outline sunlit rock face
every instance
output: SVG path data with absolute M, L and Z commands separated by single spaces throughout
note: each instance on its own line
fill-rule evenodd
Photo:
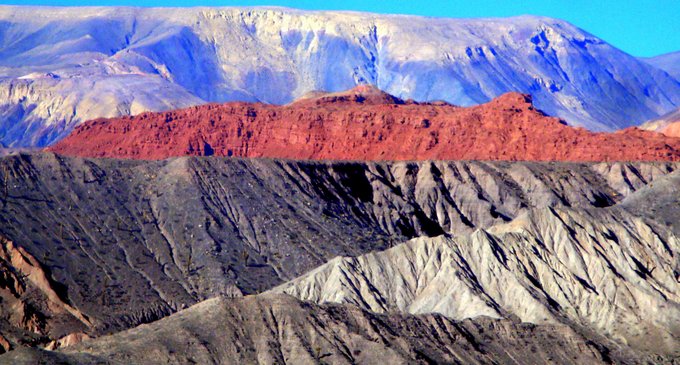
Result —
M 349 303 L 374 312 L 406 311 L 412 313 L 439 313 L 458 320 L 481 317 L 504 318 L 518 317 L 521 321 L 539 324 L 571 323 L 576 326 L 587 326 L 600 333 L 637 348 L 657 352 L 677 354 L 680 319 L 677 274 L 678 237 L 669 232 L 622 212 L 602 210 L 580 213 L 570 209 L 543 208 L 527 213 L 508 223 L 456 237 L 443 236 L 418 238 L 386 251 L 362 256 L 337 258 L 301 277 L 273 290 L 320 303 Z
M 440 102 L 422 103 L 401 100 L 372 86 L 362 85 L 343 92 L 308 95 L 287 106 L 274 106 L 269 104 L 236 102 L 198 106 L 179 110 L 89 121 L 79 126 L 67 137 L 49 148 L 53 152 L 70 156 L 136 159 L 162 159 L 179 156 L 218 156 L 256 158 L 280 158 L 304 160 L 418 161 L 429 160 L 579 161 L 680 161 L 680 139 L 632 127 L 613 133 L 594 132 L 566 125 L 564 121 L 546 115 L 534 107 L 530 96 L 517 93 L 507 93 L 485 104 L 464 108 Z
M 484 102 L 512 90 L 533 95 L 537 107 L 574 125 L 597 130 L 618 129 L 651 119 L 680 105 L 680 83 L 665 72 L 620 51 L 601 40 L 565 22 L 543 17 L 522 17 L 502 19 L 448 19 L 341 12 L 310 12 L 278 8 L 193 8 L 189 9 L 83 8 L 75 12 L 66 8 L 0 7 L 0 117 L 0 141 L 8 147 L 46 145 L 63 137 L 77 124 L 88 119 L 171 109 L 212 101 L 260 101 L 280 104 L 289 102 L 313 90 L 340 91 L 366 82 L 400 98 L 424 101 L 441 99 L 463 107 Z

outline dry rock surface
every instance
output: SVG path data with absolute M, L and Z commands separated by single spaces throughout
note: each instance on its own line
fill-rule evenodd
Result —
M 191 157 L 154 161 L 71 158 L 48 153 L 19 154 L 0 159 L 0 233 L 4 238 L 0 292 L 2 348 L 10 351 L 0 362 L 148 362 L 148 355 L 178 363 L 224 361 L 228 357 L 250 362 L 253 356 L 264 356 L 262 362 L 351 362 L 373 362 L 371 351 L 399 362 L 508 362 L 530 363 L 543 362 L 661 362 L 674 358 L 677 338 L 678 222 L 677 216 L 678 182 L 677 162 L 560 163 L 556 162 L 327 162 Z M 180 313 L 202 313 L 198 308 L 220 308 L 216 317 L 197 314 L 191 332 L 180 331 L 173 313 L 214 297 L 221 297 Z M 321 305 L 274 294 L 237 299 L 229 299 L 275 289 Z M 236 336 L 245 342 L 226 349 L 219 340 Z M 346 313 L 330 322 L 313 320 L 328 313 Z M 288 317 L 269 314 L 285 307 L 296 312 Z M 28 346 L 57 350 L 21 350 Z M 149 322 L 130 332 L 119 332 Z
M 567 208 L 544 208 L 529 212 L 508 223 L 477 231 L 470 235 L 453 237 L 418 238 L 388 250 L 353 258 L 337 258 L 301 277 L 273 290 L 320 303 L 349 303 L 371 311 L 382 313 L 396 310 L 414 313 L 439 313 L 458 320 L 483 316 L 494 318 L 518 318 L 523 322 L 539 324 L 571 323 L 577 326 L 584 326 L 635 348 L 680 356 L 680 285 L 678 281 L 680 240 L 667 229 L 651 226 L 621 211 L 576 212 Z
M 563 121 L 546 115 L 533 107 L 531 96 L 515 93 L 504 94 L 488 103 L 473 107 L 463 108 L 444 103 L 419 103 L 401 100 L 365 84 L 345 92 L 326 94 L 315 94 L 288 105 L 278 106 L 256 103 L 233 103 L 207 105 L 160 113 L 145 113 L 132 117 L 93 120 L 77 127 L 75 132 L 49 149 L 57 153 L 74 156 L 146 159 L 160 159 L 186 155 L 285 158 L 310 160 L 477 160 L 582 161 L 624 161 L 647 160 L 680 161 L 680 139 L 632 128 L 614 133 L 596 133 L 566 125 Z
M 535 95 L 538 107 L 575 125 L 595 130 L 615 130 L 639 124 L 680 106 L 680 84 L 666 65 L 677 67 L 673 57 L 651 66 L 566 21 L 536 16 L 477 19 L 453 19 L 379 14 L 250 7 L 240 8 L 210 7 L 182 8 L 114 7 L 82 7 L 75 11 L 66 7 L 1 6 L 0 11 L 1 36 L 0 53 L 0 142 L 9 147 L 47 146 L 66 136 L 78 123 L 100 117 L 112 117 L 185 107 L 209 102 L 246 101 L 285 104 L 313 90 L 343 91 L 359 84 L 372 84 L 400 98 L 422 101 L 443 100 L 462 106 L 481 104 L 512 90 Z
M 81 343 L 58 352 L 30 349 L 19 350 L 0 357 L 0 361 L 16 364 L 28 364 L 57 362 L 75 364 L 120 364 L 124 363 L 153 364 L 169 363 L 180 364 L 241 364 L 248 363 L 271 364 L 372 364 L 376 363 L 405 364 L 459 363 L 472 364 L 538 364 L 542 363 L 583 364 L 637 363 L 654 360 L 665 363 L 668 359 L 642 357 L 603 339 L 593 341 L 562 325 L 537 326 L 532 324 L 482 318 L 475 320 L 455 321 L 440 315 L 375 314 L 352 306 L 309 304 L 284 295 L 265 294 L 238 299 L 211 299 L 162 320 L 124 332 Z
M 680 109 L 677 109 L 667 114 L 663 115 L 658 118 L 649 121 L 641 125 L 640 128 L 644 130 L 648 130 L 658 132 L 670 137 L 680 137 Z

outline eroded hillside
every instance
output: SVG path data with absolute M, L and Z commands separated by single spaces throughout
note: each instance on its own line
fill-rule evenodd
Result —
M 458 235 L 509 221 L 531 208 L 560 206 L 581 207 L 607 207 L 677 168 L 674 163 L 609 163 L 591 164 L 471 162 L 403 162 L 393 163 L 307 162 L 205 158 L 183 158 L 161 161 L 132 161 L 67 158 L 52 154 L 21 154 L 0 159 L 0 234 L 33 258 L 61 300 L 87 318 L 91 325 L 63 326 L 51 316 L 42 316 L 40 332 L 18 321 L 3 324 L 17 331 L 10 343 L 49 341 L 73 330 L 99 334 L 155 320 L 206 298 L 261 292 L 300 275 L 337 256 L 356 256 L 370 251 L 386 249 L 410 238 L 451 233 Z M 18 297 L 22 302 L 40 310 L 40 297 Z M 3 306 L 3 314 L 12 312 Z

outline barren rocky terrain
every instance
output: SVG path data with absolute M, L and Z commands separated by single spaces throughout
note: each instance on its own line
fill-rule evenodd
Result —
M 7 348 L 45 344 L 77 332 L 95 336 L 151 322 L 206 299 L 219 296 L 230 297 L 263 292 L 314 269 L 337 256 L 358 256 L 372 251 L 387 249 L 411 238 L 472 234 L 477 229 L 506 223 L 534 209 L 551 207 L 600 208 L 615 205 L 658 181 L 672 195 L 678 191 L 664 178 L 679 166 L 671 162 L 597 163 L 480 162 L 303 162 L 283 160 L 185 157 L 161 161 L 142 161 L 72 158 L 46 153 L 11 155 L 0 160 L 0 231 L 3 235 L 1 324 Z M 61 340 L 66 343 L 82 335 Z M 664 215 L 648 213 L 651 218 Z M 673 223 L 677 218 L 666 216 Z
M 446 363 L 479 364 L 528 364 L 549 363 L 572 364 L 605 364 L 670 363 L 669 358 L 642 356 L 605 339 L 592 335 L 590 339 L 565 326 L 557 325 L 540 326 L 512 321 L 483 318 L 458 322 L 440 315 L 375 314 L 355 307 L 339 305 L 317 305 L 298 301 L 289 296 L 266 294 L 237 299 L 216 298 L 208 300 L 162 320 L 127 331 L 87 342 L 56 352 L 33 349 L 22 349 L 0 357 L 0 361 L 16 364 L 54 363 L 85 364 L 162 364 L 237 364 L 250 363 L 273 364 L 368 364 L 386 362 L 392 364 L 423 364 Z
M 510 92 L 486 104 L 467 108 L 458 107 L 444 103 L 418 103 L 404 101 L 369 86 L 360 86 L 349 91 L 329 94 L 313 94 L 286 106 L 277 106 L 255 103 L 240 103 L 214 104 L 161 113 L 145 113 L 132 117 L 94 120 L 81 125 L 70 135 L 49 149 L 57 153 L 74 156 L 146 159 L 160 159 L 184 155 L 282 158 L 324 160 L 456 160 L 621 161 L 649 160 L 680 161 L 680 139 L 633 128 L 613 133 L 596 133 L 568 126 L 561 120 L 547 116 L 533 106 L 531 96 Z
M 670 137 L 680 137 L 680 109 L 676 109 L 676 110 L 649 121 L 641 125 L 640 128 L 644 130 L 648 130 L 658 132 Z
M 314 11 L 280 8 L 240 7 L 151 8 L 145 7 L 39 7 L 2 5 L 0 9 L 0 141 L 7 147 L 47 146 L 67 136 L 78 123 L 97 118 L 133 115 L 148 111 L 163 111 L 211 102 L 242 101 L 286 104 L 313 90 L 342 91 L 360 84 L 372 84 L 400 98 L 422 101 L 445 100 L 457 105 L 475 106 L 511 91 L 533 94 L 538 108 L 573 125 L 599 131 L 612 131 L 636 125 L 680 107 L 680 83 L 675 76 L 677 54 L 652 60 L 640 60 L 566 21 L 541 16 L 522 16 L 509 18 L 455 19 L 350 12 Z
M 263 7 L 53 7 L 0 5 L 0 364 L 56 364 L 482 364 L 505 365 L 568 364 L 680 365 L 680 82 L 675 53 L 640 59 L 565 21 L 541 16 L 463 19 Z
M 396 310 L 413 313 L 437 313 L 459 320 L 483 316 L 494 318 L 517 318 L 525 323 L 546 324 L 560 323 L 588 327 L 593 331 L 621 341 L 636 349 L 666 354 L 675 357 L 680 356 L 680 287 L 678 283 L 680 239 L 663 226 L 649 223 L 618 209 L 603 208 L 578 212 L 568 208 L 540 208 L 526 213 L 510 222 L 462 236 L 421 237 L 386 251 L 349 258 L 337 258 L 299 278 L 273 290 L 320 303 L 348 303 L 375 312 L 382 313 Z

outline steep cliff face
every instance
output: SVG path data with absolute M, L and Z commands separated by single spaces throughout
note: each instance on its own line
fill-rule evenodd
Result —
M 308 162 L 222 158 L 181 158 L 162 161 L 142 161 L 70 158 L 43 153 L 14 155 L 0 160 L 0 232 L 49 270 L 51 279 L 60 285 L 71 306 L 81 311 L 93 325 L 86 333 L 99 334 L 155 320 L 199 301 L 216 295 L 236 296 L 264 291 L 300 275 L 338 256 L 356 256 L 375 250 L 383 250 L 416 236 L 436 236 L 449 232 L 460 235 L 508 221 L 534 207 L 602 207 L 611 205 L 678 168 L 675 163 L 609 163 L 585 164 L 480 162 L 404 162 L 386 163 Z M 81 323 L 49 339 L 84 330 Z
M 371 87 L 362 86 L 345 92 L 307 97 L 287 106 L 241 103 L 203 106 L 163 113 L 145 113 L 138 116 L 90 121 L 79 127 L 68 137 L 49 149 L 60 154 L 90 157 L 157 159 L 188 155 L 343 160 L 505 160 L 584 161 L 680 160 L 680 140 L 649 132 L 631 129 L 615 133 L 595 133 L 579 128 L 574 128 L 535 109 L 529 96 L 515 93 L 506 94 L 486 104 L 468 108 L 463 108 L 441 103 L 425 103 L 406 102 Z
M 1 35 L 0 40 L 0 95 L 15 95 L 0 99 L 0 115 L 3 122 L 0 142 L 12 147 L 46 145 L 65 135 L 80 122 L 98 117 L 134 114 L 144 110 L 159 110 L 206 102 L 251 101 L 285 104 L 313 90 L 340 91 L 367 82 L 403 99 L 442 100 L 465 106 L 483 103 L 512 90 L 534 95 L 539 108 L 574 125 L 596 130 L 614 130 L 641 123 L 680 106 L 680 83 L 670 75 L 609 45 L 604 41 L 561 20 L 528 16 L 504 19 L 449 19 L 338 12 L 311 12 L 279 8 L 80 8 L 76 11 L 51 7 L 4 7 L 0 8 Z

